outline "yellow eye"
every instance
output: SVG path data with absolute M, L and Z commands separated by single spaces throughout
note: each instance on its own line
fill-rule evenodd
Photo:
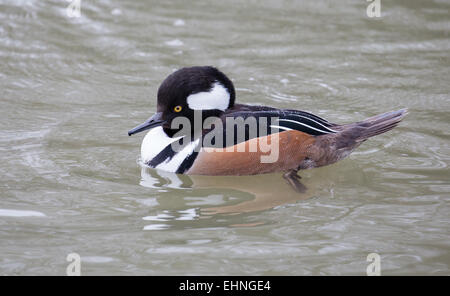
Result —
M 178 105 L 179 106 L 175 106 L 173 110 L 176 112 L 180 112 L 182 110 L 182 106 Z

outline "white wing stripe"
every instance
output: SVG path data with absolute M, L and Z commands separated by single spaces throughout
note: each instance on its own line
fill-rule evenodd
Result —
M 270 127 L 275 128 L 277 128 L 283 130 L 293 130 L 290 128 L 284 127 L 276 125 L 270 125 Z
M 334 132 L 338 132 L 334 130 L 327 127 L 320 123 L 315 120 L 305 116 L 295 114 L 297 115 L 294 116 L 298 116 L 304 118 L 305 118 L 314 122 L 320 125 L 324 128 L 328 130 L 329 131 Z M 282 120 L 284 119 L 279 119 Z
M 284 119 L 279 119 L 279 121 L 286 121 L 298 124 L 306 127 L 317 131 L 323 133 L 331 133 L 331 132 L 318 129 L 308 125 L 294 120 Z

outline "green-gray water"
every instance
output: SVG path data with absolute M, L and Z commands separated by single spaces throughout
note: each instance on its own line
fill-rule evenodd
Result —
M 449 1 L 381 1 L 381 18 L 369 18 L 366 13 L 367 1 L 121 1 L 117 0 L 81 1 L 80 18 L 68 18 L 66 8 L 71 2 L 64 1 L 0 0 L 0 275 L 65 275 L 69 252 L 81 255 L 81 275 L 366 275 L 368 253 L 380 254 L 382 275 L 450 274 L 450 174 L 448 168 L 450 162 Z M 157 87 L 173 69 L 193 65 L 215 65 L 231 77 L 235 85 L 239 102 L 310 111 L 338 123 L 352 122 L 386 111 L 408 107 L 409 114 L 397 129 L 368 141 L 348 158 L 334 165 L 300 173 L 308 191 L 301 195 L 293 192 L 279 174 L 243 177 L 189 177 L 144 170 L 137 164 L 143 133 L 129 138 L 126 131 L 146 119 L 155 111 Z

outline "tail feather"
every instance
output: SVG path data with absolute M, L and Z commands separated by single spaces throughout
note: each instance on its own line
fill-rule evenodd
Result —
M 355 138 L 356 142 L 360 142 L 364 141 L 369 138 L 386 132 L 392 129 L 397 126 L 402 119 L 408 114 L 407 109 L 402 109 L 397 111 L 393 111 L 371 117 L 363 121 L 355 123 L 351 128 L 354 133 Z
M 402 109 L 397 111 L 393 111 L 371 117 L 359 122 L 343 125 L 334 125 L 332 129 L 339 130 L 338 133 L 319 136 L 317 138 L 316 145 L 310 151 L 309 159 L 313 162 L 300 165 L 300 168 L 318 167 L 330 164 L 339 161 L 347 156 L 363 142 L 369 138 L 386 132 L 396 127 L 399 123 L 407 114 L 407 109 Z

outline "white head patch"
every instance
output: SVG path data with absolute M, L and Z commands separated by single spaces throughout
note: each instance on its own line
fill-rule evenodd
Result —
M 218 109 L 224 111 L 228 108 L 230 101 L 230 95 L 226 88 L 221 84 L 219 82 L 215 82 L 212 88 L 209 92 L 202 92 L 190 95 L 187 98 L 187 102 L 190 109 L 197 110 L 205 110 Z

